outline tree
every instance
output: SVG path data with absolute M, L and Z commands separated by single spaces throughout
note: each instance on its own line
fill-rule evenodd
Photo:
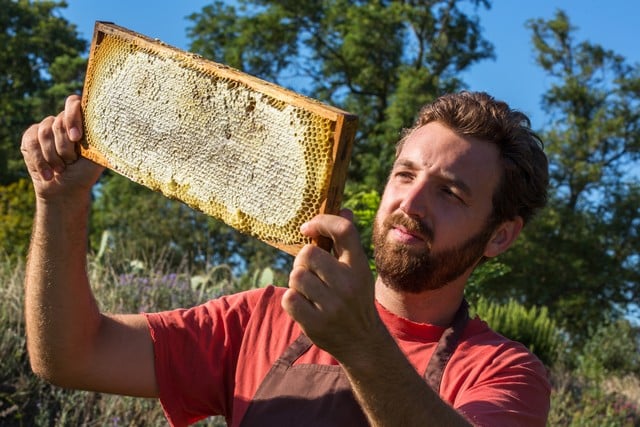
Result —
M 193 39 L 191 49 L 202 55 L 357 113 L 361 118 L 350 171 L 350 184 L 361 190 L 382 189 L 394 154 L 394 146 L 402 128 L 410 126 L 419 107 L 443 92 L 459 89 L 464 85 L 457 76 L 475 62 L 492 57 L 494 48 L 482 36 L 477 15 L 465 13 L 461 8 L 462 1 L 361 0 L 305 1 L 291 0 L 240 0 L 236 2 L 217 1 L 189 17 L 193 23 L 188 35 Z M 470 0 L 471 11 L 490 6 L 487 0 Z
M 401 129 L 410 126 L 419 107 L 441 93 L 461 88 L 463 84 L 456 75 L 478 61 L 492 57 L 494 48 L 483 38 L 476 11 L 481 7 L 490 7 L 487 0 L 454 1 L 429 1 L 335 0 L 331 1 L 261 0 L 241 0 L 237 1 L 216 1 L 189 17 L 193 24 L 187 31 L 191 39 L 191 50 L 206 57 L 359 114 L 360 122 L 347 187 L 347 198 L 382 190 L 394 153 L 394 148 Z M 248 246 L 245 239 L 228 234 L 234 252 L 243 252 L 245 262 L 254 266 L 256 258 L 263 263 L 270 259 L 285 267 L 291 259 L 272 253 L 268 256 L 260 248 Z M 221 230 L 209 228 L 209 235 L 214 236 Z M 468 14 L 461 9 L 463 3 L 470 5 Z M 220 250 L 212 246 L 211 254 Z
M 553 82 L 543 97 L 542 106 L 550 119 L 547 128 L 541 132 L 550 161 L 551 186 L 549 207 L 525 234 L 518 245 L 502 258 L 505 263 L 517 267 L 484 285 L 496 296 L 511 296 L 528 303 L 547 306 L 562 325 L 579 339 L 586 331 L 586 326 L 622 316 L 633 302 L 637 302 L 640 288 L 640 177 L 628 172 L 640 166 L 640 66 L 628 64 L 623 57 L 596 44 L 574 41 L 575 29 L 564 12 L 560 11 L 550 20 L 537 19 L 529 21 L 537 62 Z
M 86 42 L 79 38 L 75 26 L 56 14 L 58 9 L 66 7 L 66 3 L 52 1 L 0 0 L 0 44 L 2 48 L 0 52 L 0 185 L 5 185 L 27 175 L 23 167 L 19 149 L 20 136 L 27 126 L 60 109 L 65 95 L 80 89 L 82 84 L 85 60 L 80 56 L 86 51 Z

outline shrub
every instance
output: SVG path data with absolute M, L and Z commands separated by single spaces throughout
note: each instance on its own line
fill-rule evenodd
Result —
M 26 350 L 23 305 L 24 268 L 21 262 L 5 259 L 0 265 L 0 280 L 3 284 L 0 288 L 0 359 L 0 425 L 5 426 L 166 426 L 166 421 L 157 399 L 144 399 L 64 389 L 48 384 L 34 375 L 29 366 Z M 162 271 L 163 261 L 159 260 L 142 269 L 132 269 L 128 260 L 122 260 L 113 267 L 91 262 L 90 273 L 96 298 L 106 311 L 135 312 L 146 309 L 170 309 L 199 303 L 198 297 L 209 298 L 210 294 L 201 295 L 190 288 L 187 271 L 172 273 Z M 217 416 L 198 423 L 202 426 L 225 426 L 224 420 Z M 125 266 L 129 266 L 129 272 L 124 272 Z
M 35 206 L 31 182 L 27 179 L 22 179 L 5 186 L 0 186 L 0 254 L 5 254 L 14 259 L 22 259 L 26 254 L 29 242 Z
M 634 427 L 640 425 L 640 408 L 637 403 L 619 392 L 608 392 L 603 388 L 601 383 L 578 378 L 574 373 L 565 373 L 564 378 L 557 382 L 551 397 L 551 410 L 548 421 L 548 426 L 589 427 Z
M 614 375 L 621 375 L 627 373 L 640 374 L 640 350 L 638 342 L 638 330 L 632 327 L 629 321 L 625 319 L 616 320 L 599 326 L 587 341 L 581 353 L 578 357 L 578 369 L 580 374 L 588 378 L 600 379 Z
M 352 192 L 348 189 L 347 194 L 343 204 L 345 208 L 351 209 L 354 215 L 354 221 L 364 247 L 369 257 L 373 255 L 372 234 L 373 224 L 380 200 L 380 196 L 378 192 L 374 190 Z

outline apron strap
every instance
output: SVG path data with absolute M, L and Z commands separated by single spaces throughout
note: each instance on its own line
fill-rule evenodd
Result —
M 287 348 L 279 358 L 276 363 L 284 364 L 284 365 L 289 367 L 293 365 L 294 362 L 312 346 L 312 342 L 302 331 L 297 339 Z
M 439 393 L 444 370 L 448 362 L 456 348 L 464 330 L 469 320 L 468 305 L 467 301 L 463 299 L 462 303 L 455 315 L 451 326 L 444 331 L 430 360 L 428 364 L 424 375 L 425 379 L 434 390 Z

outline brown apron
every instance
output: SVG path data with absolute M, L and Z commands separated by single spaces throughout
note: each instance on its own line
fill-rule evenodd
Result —
M 339 365 L 320 365 L 304 364 L 294 365 L 295 361 L 311 347 L 313 342 L 302 333 L 284 352 L 271 368 L 255 394 L 240 425 L 244 427 L 261 426 L 350 426 L 369 426 L 368 421 L 352 392 L 347 376 Z M 444 369 L 455 349 L 468 321 L 468 304 L 463 301 L 450 327 L 445 330 L 428 364 L 424 375 L 425 379 L 435 391 L 439 392 Z

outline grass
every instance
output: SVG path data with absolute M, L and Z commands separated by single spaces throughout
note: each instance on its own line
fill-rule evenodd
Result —
M 30 370 L 26 353 L 23 314 L 23 294 L 24 264 L 6 261 L 0 263 L 0 371 L 0 426 L 163 426 L 167 425 L 158 400 L 133 398 L 89 392 L 62 389 L 48 384 L 36 377 Z M 161 256 L 141 261 L 107 260 L 90 262 L 89 272 L 96 297 L 104 310 L 115 312 L 137 312 L 147 310 L 161 310 L 194 305 L 222 294 L 241 290 L 237 280 L 226 276 L 218 282 L 192 287 L 192 276 L 185 264 L 169 268 L 165 258 Z M 549 419 L 549 426 L 640 426 L 640 379 L 631 373 L 609 377 L 604 381 L 591 381 L 570 370 L 556 366 L 551 368 L 553 378 L 552 409 Z M 212 427 L 226 425 L 221 417 L 213 417 L 197 424 Z
M 31 371 L 27 360 L 23 310 L 23 296 L 24 264 L 6 261 L 0 263 L 0 280 L 3 285 L 0 289 L 0 369 L 0 426 L 167 426 L 159 401 L 152 399 L 133 398 L 99 393 L 63 389 L 49 384 L 36 377 Z M 214 288 L 204 291 L 192 290 L 189 285 L 189 275 L 184 265 L 179 273 L 165 274 L 162 270 L 163 262 L 161 257 L 154 264 L 145 264 L 143 270 L 124 263 L 109 268 L 93 262 L 89 271 L 94 284 L 94 291 L 104 310 L 115 312 L 138 312 L 152 308 L 165 309 L 196 304 L 215 295 L 221 290 Z M 201 426 L 226 426 L 222 418 L 214 417 L 197 424 Z

